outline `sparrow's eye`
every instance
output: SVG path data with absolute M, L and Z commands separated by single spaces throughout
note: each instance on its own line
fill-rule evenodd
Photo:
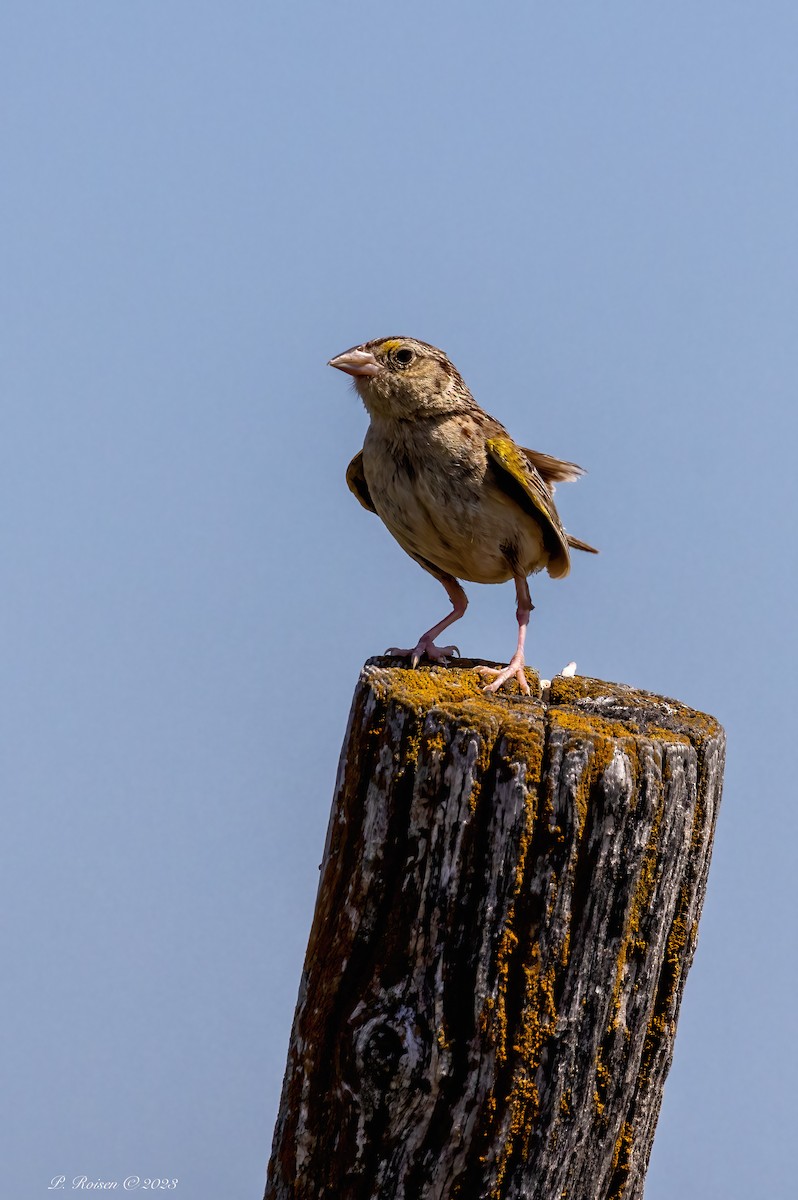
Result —
M 398 364 L 402 366 L 408 365 L 414 359 L 414 353 L 412 349 L 408 348 L 401 348 L 396 351 L 395 355 L 395 359 Z

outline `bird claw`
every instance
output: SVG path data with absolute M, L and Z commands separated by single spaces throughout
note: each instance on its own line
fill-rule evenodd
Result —
M 486 693 L 495 694 L 510 678 L 515 677 L 523 694 L 530 695 L 531 691 L 522 663 L 512 660 L 506 668 L 497 669 L 482 665 L 475 667 L 476 671 L 486 677 L 492 678 L 492 682 L 486 685 L 482 690 Z
M 460 657 L 460 652 L 457 646 L 438 647 L 433 642 L 427 643 L 421 642 L 413 649 L 406 649 L 391 647 L 386 650 L 385 655 L 399 657 L 409 657 L 411 669 L 415 669 L 423 657 L 433 662 L 438 662 L 445 666 L 448 659 L 453 656 Z

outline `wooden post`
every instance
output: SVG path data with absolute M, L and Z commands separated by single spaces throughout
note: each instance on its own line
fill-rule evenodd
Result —
M 358 681 L 342 754 L 269 1168 L 265 1200 L 564 1200 L 640 1198 L 673 1044 L 679 1005 L 695 945 L 721 791 L 725 740 L 718 722 L 669 699 L 583 677 L 554 679 L 548 699 L 485 695 L 472 663 L 404 670 L 391 659 L 371 659 Z M 538 678 L 528 671 L 533 697 L 541 692 Z

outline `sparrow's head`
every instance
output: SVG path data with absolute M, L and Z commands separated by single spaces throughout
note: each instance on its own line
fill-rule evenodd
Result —
M 365 406 L 371 415 L 397 419 L 411 419 L 455 407 L 460 399 L 469 394 L 457 370 L 442 351 L 426 343 L 408 337 L 390 337 L 371 341 L 350 349 L 330 360 L 330 365 L 351 375 Z

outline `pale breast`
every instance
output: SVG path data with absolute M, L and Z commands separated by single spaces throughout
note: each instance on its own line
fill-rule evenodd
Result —
M 445 572 L 463 580 L 497 584 L 511 578 L 516 569 L 528 574 L 545 566 L 548 559 L 538 525 L 496 487 L 489 471 L 481 438 L 464 439 L 462 417 L 456 423 L 424 422 L 399 431 L 383 431 L 373 422 L 363 445 L 363 467 L 375 509 L 393 536 L 409 554 L 426 560 Z

